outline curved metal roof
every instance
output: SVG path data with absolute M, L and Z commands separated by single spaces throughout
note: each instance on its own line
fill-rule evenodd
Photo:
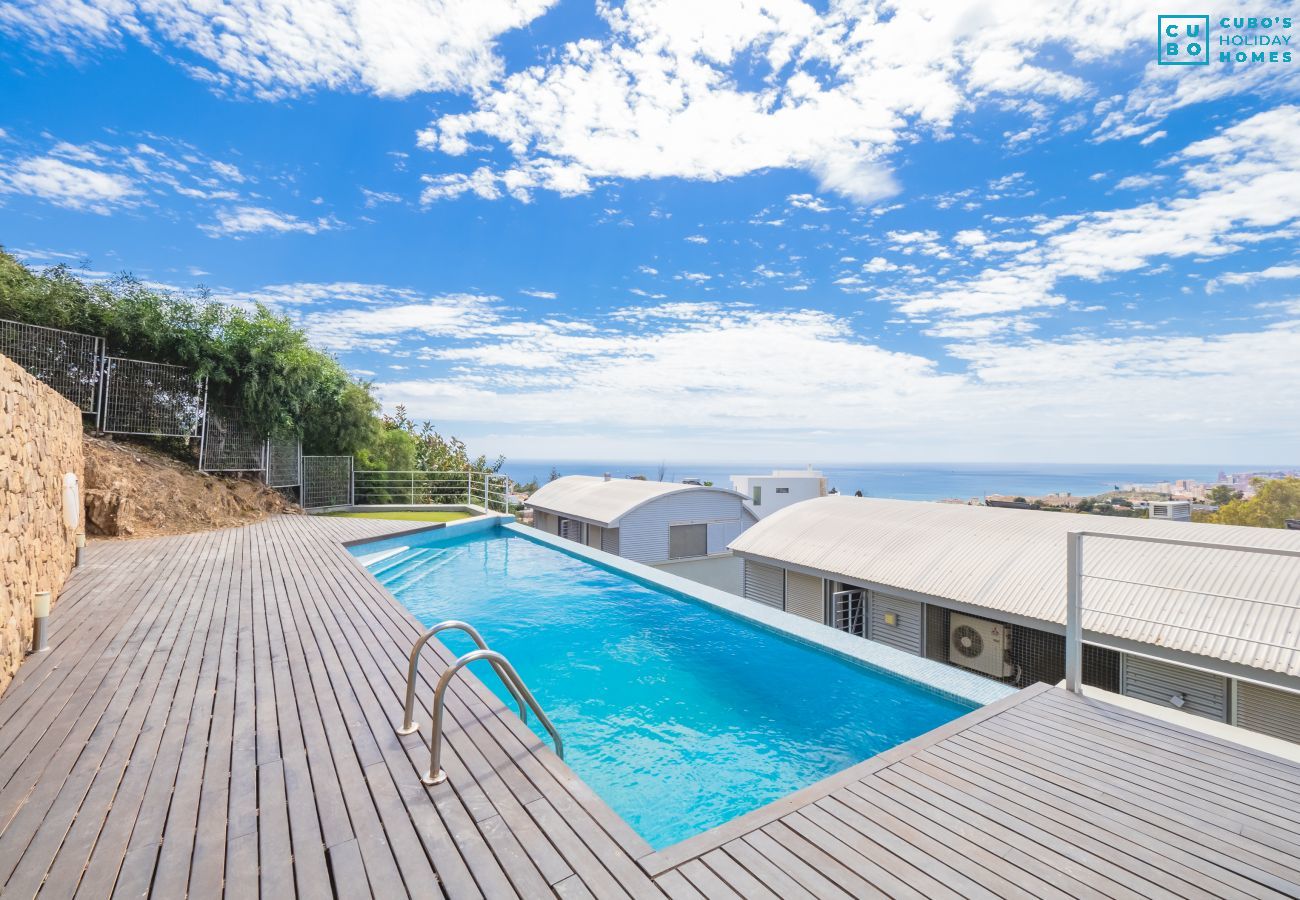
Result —
M 1244 548 L 1272 548 L 1300 551 L 1300 534 L 1288 530 L 1159 521 L 925 502 L 835 497 L 800 502 L 759 521 L 729 545 L 738 554 L 789 564 L 844 579 L 910 591 L 1024 617 L 1064 624 L 1066 604 L 1066 532 L 1080 530 L 1221 543 Z M 1091 631 L 1300 677 L 1300 558 L 1153 543 L 1084 538 L 1084 627 Z
M 591 522 L 604 527 L 613 527 L 624 516 L 643 505 L 660 497 L 678 493 L 707 491 L 731 495 L 743 502 L 743 495 L 724 488 L 630 479 L 606 479 L 602 477 L 574 475 L 562 477 L 542 486 L 530 496 L 525 505 L 537 509 Z

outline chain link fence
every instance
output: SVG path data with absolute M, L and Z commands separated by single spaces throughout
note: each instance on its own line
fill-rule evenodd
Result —
M 182 366 L 113 357 L 105 357 L 99 427 L 102 431 L 121 434 L 161 437 L 191 437 L 196 435 L 202 422 L 206 400 L 206 382 L 191 370 Z
M 302 469 L 301 506 L 306 510 L 352 505 L 353 476 L 353 456 L 301 456 Z
M 297 436 L 273 436 L 267 439 L 265 451 L 266 463 L 266 480 L 268 485 L 275 488 L 300 487 L 302 482 L 302 464 L 301 443 Z
M 104 353 L 104 342 L 102 338 L 57 329 L 0 319 L 0 353 L 17 363 L 38 379 L 71 401 L 84 413 L 95 415 L 99 414 L 100 382 Z
M 266 470 L 265 443 L 262 435 L 252 428 L 238 411 L 230 407 L 209 405 L 204 416 L 200 450 L 199 469 L 206 472 L 245 472 Z

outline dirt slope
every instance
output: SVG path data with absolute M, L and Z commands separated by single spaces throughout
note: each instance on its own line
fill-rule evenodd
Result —
M 190 465 L 147 448 L 88 435 L 83 438 L 85 468 L 86 534 L 101 537 L 138 537 L 199 531 L 253 522 L 272 514 L 300 512 L 299 508 L 286 500 L 278 492 L 250 480 L 204 475 Z

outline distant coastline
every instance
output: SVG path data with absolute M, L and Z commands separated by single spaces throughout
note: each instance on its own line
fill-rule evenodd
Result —
M 1183 480 L 1214 482 L 1220 471 L 1239 472 L 1298 469 L 1300 464 L 1125 465 L 880 463 L 859 465 L 813 465 L 826 476 L 830 487 L 851 495 L 860 490 L 865 496 L 917 500 L 971 499 L 991 495 L 1045 496 L 1050 495 L 1096 496 L 1129 484 L 1150 484 Z M 615 477 L 641 475 L 657 480 L 661 463 L 602 463 L 597 461 L 508 459 L 503 470 L 518 482 L 546 481 L 553 466 L 561 475 L 609 473 Z M 664 480 L 677 481 L 690 477 L 729 487 L 731 474 L 762 473 L 775 468 L 802 469 L 807 465 L 775 462 L 767 465 L 714 463 L 702 464 L 664 460 Z

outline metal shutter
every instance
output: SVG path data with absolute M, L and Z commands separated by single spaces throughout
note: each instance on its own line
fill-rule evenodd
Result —
M 1237 682 L 1236 725 L 1278 738 L 1300 743 L 1300 694 L 1285 691 L 1245 682 Z
M 1123 663 L 1123 694 L 1157 704 L 1219 721 L 1227 721 L 1227 678 L 1167 663 L 1126 654 Z M 1180 708 L 1171 700 L 1175 694 L 1183 695 L 1184 703 Z
M 784 570 L 778 567 L 753 562 L 746 560 L 744 564 L 744 597 L 778 609 L 784 609 Z
M 619 528 L 606 528 L 602 530 L 601 543 L 601 548 L 604 552 L 619 555 Z
M 678 559 L 702 557 L 707 555 L 707 524 L 703 523 L 693 524 L 674 524 L 669 526 L 669 559 Z
M 581 543 L 582 539 L 582 523 L 576 520 L 561 518 L 559 520 L 559 529 L 558 533 L 560 537 L 573 541 Z
M 786 571 L 786 611 L 823 624 L 825 620 L 825 612 L 823 580 L 819 577 L 791 571 Z
M 880 594 L 873 591 L 870 598 L 869 638 L 912 654 L 922 655 L 923 625 L 924 608 L 922 603 Z M 895 616 L 895 625 L 886 624 L 886 617 L 890 612 Z

